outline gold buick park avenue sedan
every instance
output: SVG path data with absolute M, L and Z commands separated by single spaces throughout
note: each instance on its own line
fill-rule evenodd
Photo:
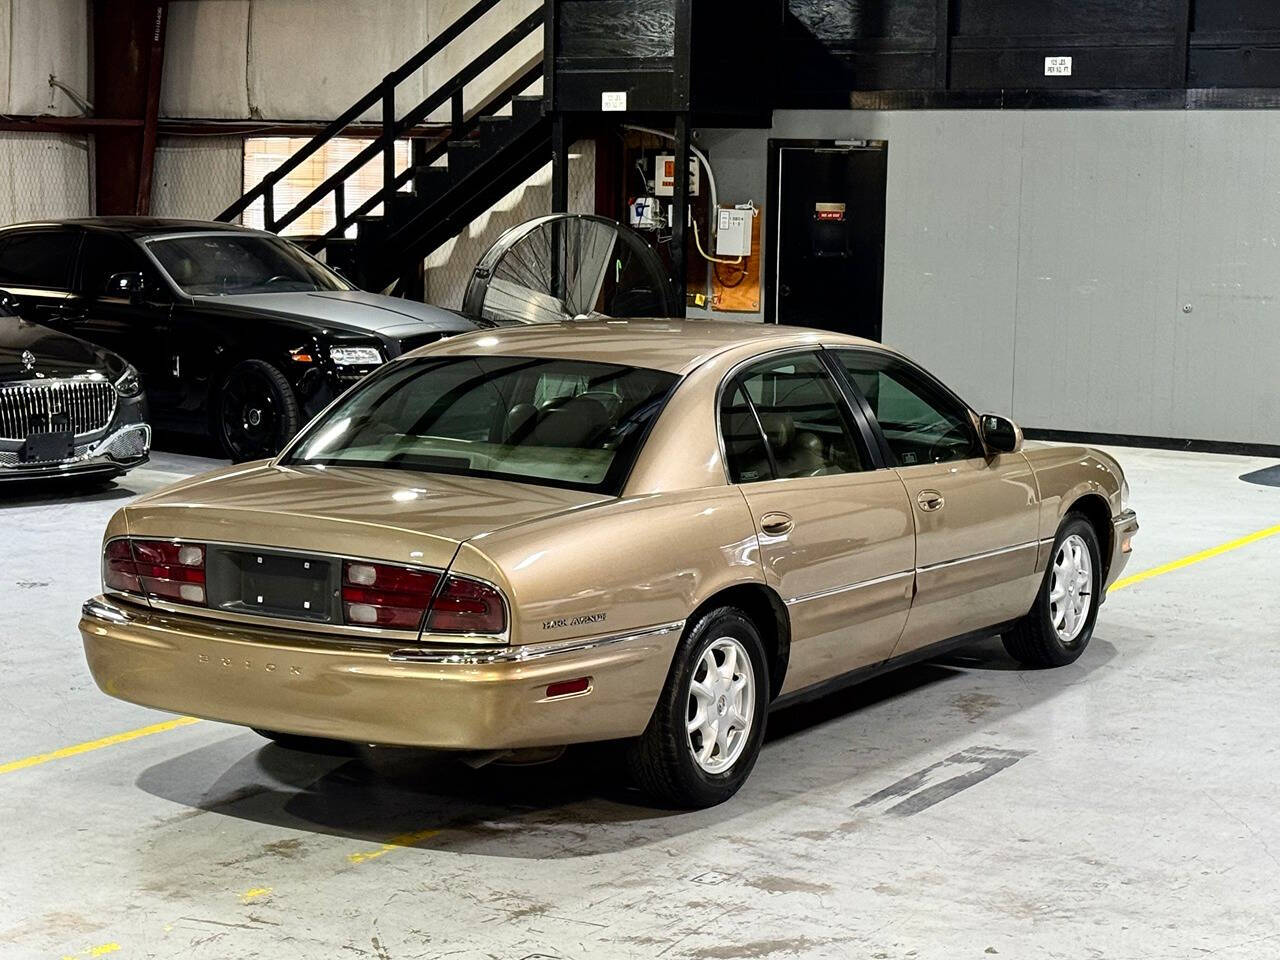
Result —
M 104 692 L 138 704 L 248 726 L 276 740 L 303 737 L 502 754 L 588 741 L 618 741 L 636 784 L 658 803 L 696 808 L 724 801 L 740 787 L 757 759 L 771 708 L 995 632 L 1015 659 L 1032 668 L 1069 664 L 1085 651 L 1107 588 L 1124 568 L 1137 525 L 1122 472 L 1112 457 L 1091 448 L 1027 443 L 1010 419 L 976 413 L 924 369 L 882 345 L 823 331 L 724 322 L 596 320 L 480 331 L 427 346 L 388 363 L 329 406 L 276 459 L 219 469 L 137 500 L 116 513 L 104 534 L 103 595 L 85 603 L 80 626 L 89 667 Z

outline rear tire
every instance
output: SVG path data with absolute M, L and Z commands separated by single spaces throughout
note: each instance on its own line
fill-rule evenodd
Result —
M 282 372 L 263 360 L 246 360 L 235 365 L 227 373 L 213 398 L 211 406 L 211 420 L 214 434 L 226 456 L 234 463 L 238 463 L 275 456 L 301 427 L 301 413 L 298 400 L 292 386 Z
M 630 747 L 626 761 L 634 783 L 650 798 L 660 804 L 683 808 L 706 808 L 729 799 L 740 788 L 756 762 L 765 732 L 770 684 L 763 643 L 757 626 L 739 609 L 721 606 L 704 614 L 687 629 L 677 649 L 668 678 L 646 730 Z
M 1072 663 L 1082 655 L 1092 636 L 1103 588 L 1101 552 L 1096 531 L 1088 520 L 1077 514 L 1069 514 L 1059 527 L 1044 578 L 1031 611 L 1002 637 L 1005 648 L 1010 655 L 1026 666 L 1039 668 L 1063 666 Z

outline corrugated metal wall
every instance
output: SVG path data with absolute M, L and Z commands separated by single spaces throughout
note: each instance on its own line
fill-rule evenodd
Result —
M 933 368 L 976 406 L 1011 414 L 1027 427 L 1280 444 L 1280 395 L 1273 383 L 1280 365 L 1280 195 L 1273 158 L 1280 155 L 1280 111 L 950 111 L 814 111 L 777 113 L 772 131 L 701 132 L 719 177 L 721 202 L 764 201 L 767 138 L 885 139 L 889 142 L 883 338 Z

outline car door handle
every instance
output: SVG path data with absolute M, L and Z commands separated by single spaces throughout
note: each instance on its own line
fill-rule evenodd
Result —
M 784 513 L 775 512 L 767 513 L 761 517 L 760 525 L 763 532 L 770 535 L 782 535 L 790 532 L 794 525 L 792 517 Z
M 917 496 L 917 502 L 922 510 L 927 512 L 931 512 L 939 510 L 943 508 L 945 504 L 945 500 L 941 493 L 935 490 L 923 490 Z

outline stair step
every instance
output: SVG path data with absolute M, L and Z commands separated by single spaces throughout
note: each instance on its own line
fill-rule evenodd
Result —
M 487 116 L 479 118 L 479 142 L 487 149 L 495 149 L 506 144 L 512 136 L 513 121 L 511 117 L 501 116 Z
M 521 95 L 512 98 L 512 118 L 524 122 L 540 119 L 543 115 L 543 97 L 539 95 Z
M 448 169 L 452 178 L 456 180 L 467 174 L 478 165 L 486 154 L 479 141 L 475 140 L 449 140 L 447 146 Z
M 444 166 L 424 165 L 415 167 L 413 177 L 414 190 L 418 198 L 422 201 L 429 201 L 439 196 L 447 187 L 449 180 L 449 168 Z

